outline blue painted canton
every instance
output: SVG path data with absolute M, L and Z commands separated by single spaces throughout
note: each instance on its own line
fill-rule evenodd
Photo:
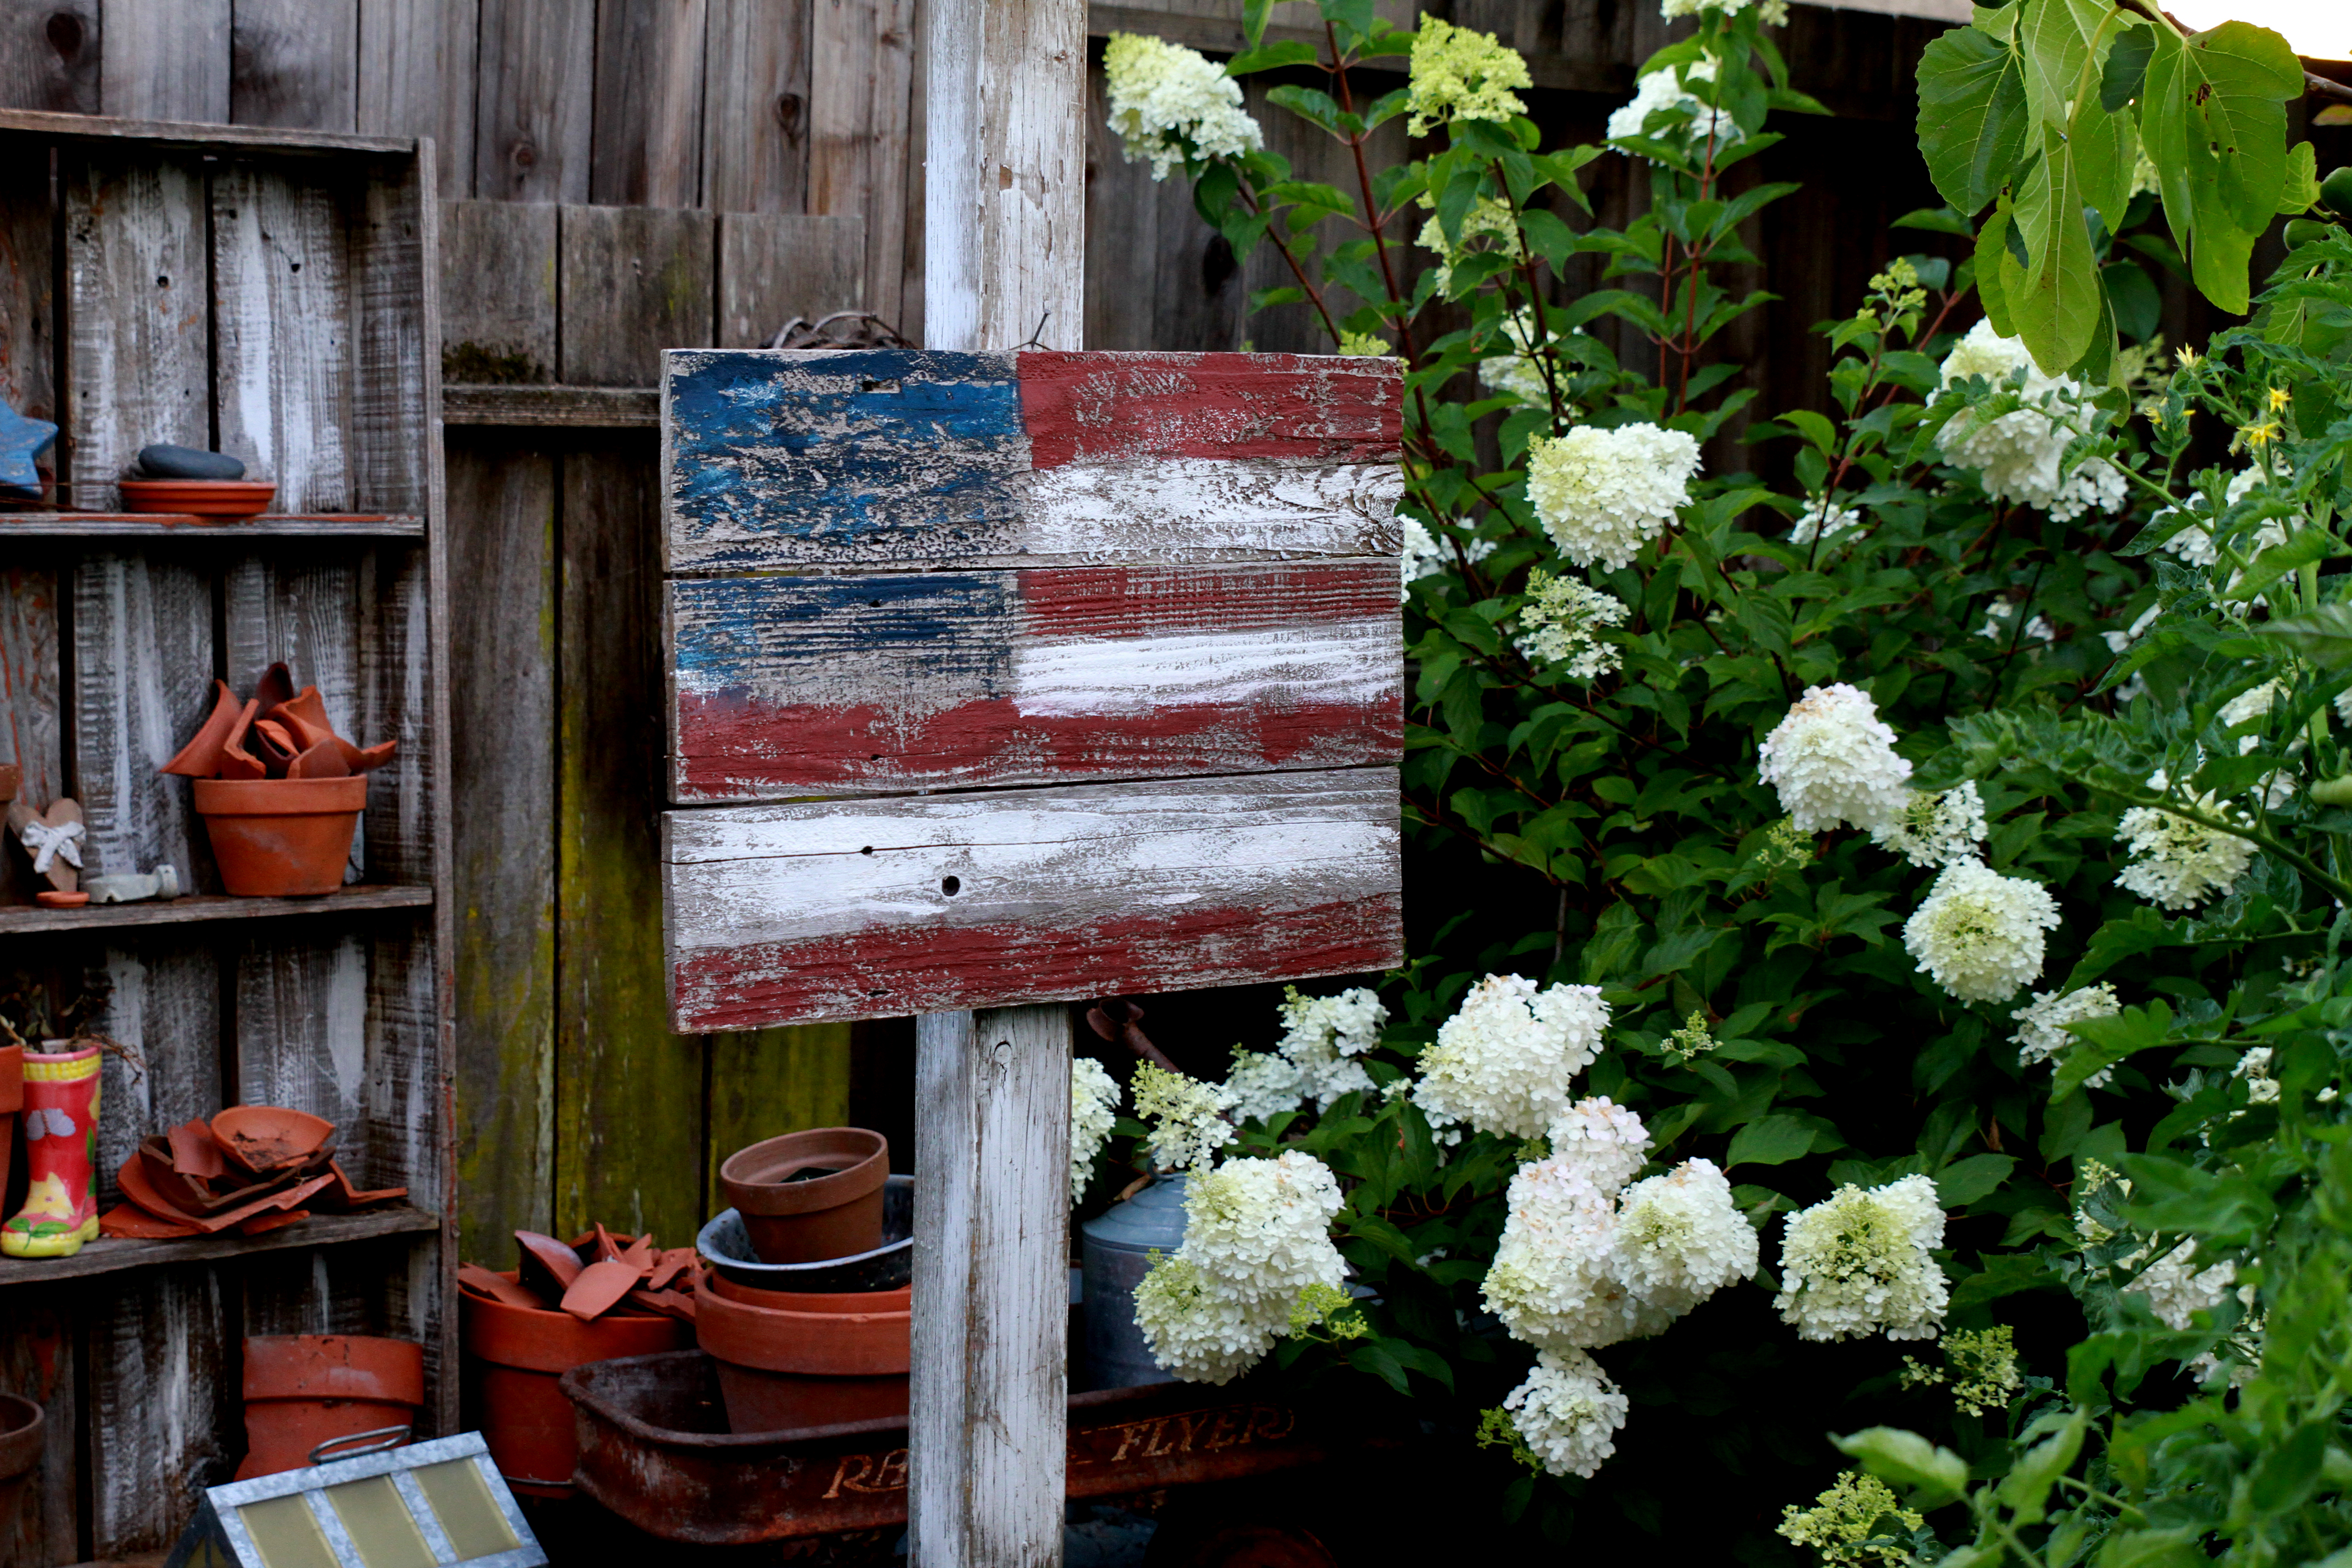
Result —
M 687 569 L 795 562 L 887 563 L 981 554 L 1016 520 L 1017 490 L 1008 480 L 1030 468 L 1013 354 L 883 351 L 787 353 L 747 351 L 673 351 L 667 358 L 671 565 Z
M 911 717 L 1007 696 L 1012 690 L 1012 650 L 1020 626 L 1015 573 L 999 572 L 965 574 L 895 574 L 817 578 L 766 576 L 679 579 L 670 584 L 675 666 L 679 690 L 718 699 L 836 708 L 872 706 Z

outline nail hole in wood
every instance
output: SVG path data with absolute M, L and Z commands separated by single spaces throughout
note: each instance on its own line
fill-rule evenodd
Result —
M 960 891 L 961 884 L 960 879 L 952 875 L 942 879 L 941 888 L 944 894 L 953 896 Z
M 866 846 L 862 847 L 859 852 L 863 855 L 869 856 L 876 852 L 873 846 Z
M 83 20 L 74 13 L 61 11 L 51 16 L 46 25 L 46 35 L 52 47 L 62 56 L 70 56 L 79 52 L 86 37 Z

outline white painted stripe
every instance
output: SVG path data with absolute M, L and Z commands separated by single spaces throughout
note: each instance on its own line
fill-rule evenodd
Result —
M 1075 463 L 1023 475 L 1013 481 L 1024 491 L 1017 537 L 1030 557 L 1046 560 L 1131 560 L 1152 563 L 1340 554 L 1392 556 L 1402 551 L 1402 526 L 1393 514 L 1402 490 L 1401 468 L 1393 464 L 1312 464 L 1281 459 L 1158 458 L 1118 464 Z
M 676 811 L 666 815 L 666 906 L 673 964 L 701 952 L 911 925 L 1053 924 L 1170 911 L 1190 905 L 1288 910 L 1393 891 L 1399 885 L 1398 775 L 1394 769 L 1353 769 L 1223 779 L 1010 790 L 973 795 Z
M 1244 631 L 1015 644 L 1013 696 L 1019 711 L 1032 716 L 1138 714 L 1171 707 L 1295 708 L 1310 705 L 1367 705 L 1396 695 L 1402 683 L 1398 633 L 1392 620 L 1316 623 Z

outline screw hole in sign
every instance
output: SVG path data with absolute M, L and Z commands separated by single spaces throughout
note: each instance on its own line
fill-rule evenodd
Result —
M 952 897 L 960 891 L 961 884 L 960 879 L 952 875 L 943 879 L 941 884 L 942 893 Z
M 873 846 L 866 846 L 862 847 L 859 854 L 869 856 L 876 852 Z

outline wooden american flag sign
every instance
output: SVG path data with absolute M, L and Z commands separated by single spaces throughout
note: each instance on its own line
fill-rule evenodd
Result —
M 671 796 L 664 831 L 666 939 L 675 1026 L 697 1031 L 947 1010 L 1379 969 L 1401 961 L 1396 768 L 1401 748 L 1399 376 L 1393 361 L 1260 354 L 674 351 L 667 357 L 663 422 Z

